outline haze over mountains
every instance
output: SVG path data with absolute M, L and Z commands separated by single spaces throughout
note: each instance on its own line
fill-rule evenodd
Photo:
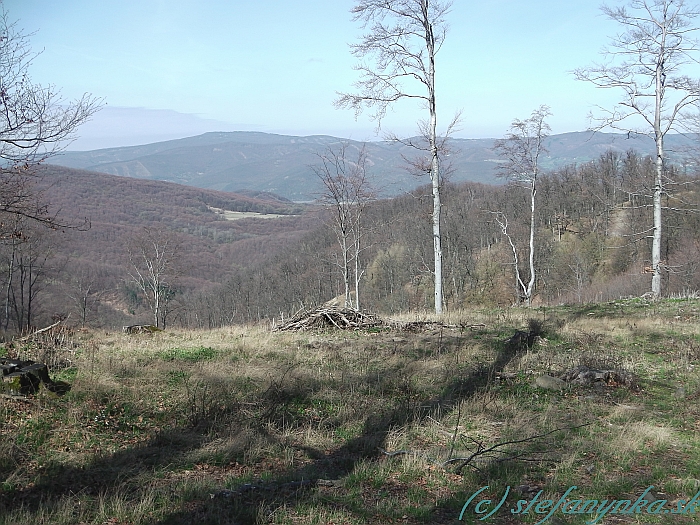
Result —
M 238 131 L 234 132 L 212 132 L 192 137 L 143 145 L 86 151 L 69 151 L 51 159 L 51 163 L 68 167 L 142 179 L 167 181 L 202 188 L 226 191 L 252 190 L 269 192 L 297 201 L 313 200 L 320 190 L 320 183 L 310 167 L 319 162 L 318 155 L 346 142 L 351 161 L 356 157 L 358 150 L 365 144 L 370 175 L 374 178 L 383 196 L 394 196 L 428 182 L 427 177 L 416 177 L 407 171 L 405 158 L 412 158 L 417 150 L 399 143 L 382 141 L 365 143 L 329 136 L 309 136 L 303 137 Z M 554 135 L 547 139 L 548 156 L 542 162 L 544 169 L 555 169 L 571 164 L 581 164 L 595 159 L 609 149 L 621 152 L 633 149 L 645 155 L 654 153 L 654 142 L 647 136 L 603 133 L 576 132 Z M 452 167 L 451 180 L 455 182 L 467 181 L 499 183 L 496 173 L 498 159 L 492 150 L 494 139 L 452 139 L 448 161 Z M 672 160 L 678 163 L 688 162 L 698 141 L 694 136 L 668 135 L 666 143 Z

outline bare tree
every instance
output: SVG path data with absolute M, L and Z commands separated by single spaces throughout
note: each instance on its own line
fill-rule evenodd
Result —
M 54 247 L 44 228 L 40 229 L 29 225 L 15 224 L 17 230 L 23 232 L 15 237 L 4 242 L 10 247 L 7 257 L 4 288 L 5 294 L 4 330 L 7 331 L 10 319 L 14 321 L 15 327 L 20 333 L 30 328 L 36 314 L 36 297 L 42 291 L 47 279 L 47 274 L 55 269 L 49 263 L 54 254 Z M 19 222 L 26 222 L 23 218 Z
M 89 321 L 93 321 L 101 299 L 107 292 L 103 285 L 100 281 L 97 268 L 91 264 L 80 263 L 76 264 L 71 264 L 70 271 L 71 275 L 66 294 L 67 298 L 72 302 L 80 321 L 81 327 L 85 327 Z
M 26 217 L 55 227 L 57 219 L 50 214 L 41 194 L 37 191 L 34 182 L 36 175 L 33 168 L 42 161 L 59 152 L 73 139 L 76 128 L 86 121 L 99 109 L 100 101 L 87 94 L 75 101 L 66 101 L 54 85 L 42 86 L 32 82 L 29 72 L 30 65 L 37 54 L 31 51 L 29 43 L 30 34 L 24 34 L 10 19 L 0 0 L 0 214 Z M 5 227 L 15 221 L 0 220 L 0 240 L 16 236 L 17 232 L 9 230 Z
M 374 197 L 366 171 L 366 152 L 364 148 L 358 149 L 357 160 L 352 161 L 347 158 L 349 146 L 343 142 L 337 150 L 330 148 L 325 154 L 319 154 L 320 164 L 311 168 L 325 186 L 321 197 L 322 201 L 333 208 L 332 227 L 335 233 L 341 252 L 340 268 L 344 279 L 345 297 L 344 306 L 360 310 L 360 283 L 364 270 L 361 260 L 361 254 L 365 247 L 363 241 L 365 230 L 362 220 L 365 208 Z M 350 291 L 352 279 L 354 282 L 354 306 L 352 303 Z
M 413 99 L 421 101 L 428 109 L 429 119 L 420 124 L 421 133 L 427 138 L 425 145 L 409 140 L 404 143 L 428 152 L 428 172 L 431 180 L 433 200 L 432 224 L 433 238 L 435 295 L 435 312 L 441 314 L 443 301 L 442 282 L 441 204 L 440 198 L 441 180 L 439 156 L 440 144 L 437 132 L 437 116 L 435 74 L 435 64 L 436 56 L 444 42 L 447 29 L 445 18 L 452 3 L 435 0 L 359 0 L 352 10 L 355 21 L 361 21 L 367 31 L 359 44 L 352 45 L 352 53 L 359 58 L 370 57 L 374 59 L 374 67 L 362 63 L 356 66 L 362 77 L 355 85 L 358 90 L 356 94 L 342 93 L 336 102 L 336 106 L 354 108 L 357 114 L 365 108 L 371 108 L 373 112 L 371 116 L 380 124 L 389 105 L 402 99 Z M 414 90 L 406 89 L 407 82 L 415 86 Z
M 18 166 L 37 163 L 55 154 L 65 147 L 66 141 L 73 138 L 76 128 L 90 118 L 98 108 L 100 102 L 86 94 L 80 99 L 70 102 L 63 99 L 59 91 L 53 86 L 42 86 L 32 83 L 28 69 L 36 55 L 30 50 L 28 35 L 17 29 L 15 23 L 9 21 L 7 13 L 0 4 L 0 155 L 3 165 Z
M 608 128 L 650 135 L 656 143 L 656 171 L 653 192 L 653 216 L 651 262 L 652 269 L 651 292 L 656 299 L 661 295 L 662 196 L 665 192 L 664 164 L 666 159 L 664 137 L 671 131 L 683 131 L 686 124 L 687 111 L 700 102 L 700 82 L 683 74 L 684 66 L 697 63 L 693 55 L 698 49 L 698 43 L 691 34 L 699 29 L 691 23 L 700 13 L 696 5 L 690 5 L 684 0 L 630 0 L 627 6 L 614 8 L 603 6 L 602 11 L 608 18 L 623 26 L 623 32 L 615 37 L 604 54 L 608 63 L 575 70 L 576 77 L 602 88 L 615 88 L 624 92 L 620 101 L 613 109 L 603 110 L 602 115 L 594 118 L 596 129 Z
M 153 315 L 155 326 L 159 328 L 166 328 L 167 315 L 171 312 L 170 303 L 175 294 L 174 279 L 177 273 L 175 262 L 179 247 L 178 241 L 171 235 L 165 232 L 144 228 L 143 234 L 134 240 L 128 248 L 128 255 L 131 266 L 130 277 L 144 295 Z
M 500 175 L 527 188 L 530 194 L 529 268 L 529 278 L 526 284 L 523 279 L 520 272 L 517 248 L 508 232 L 507 218 L 501 213 L 496 213 L 496 220 L 513 250 L 516 279 L 520 297 L 528 307 L 531 303 L 536 279 L 536 272 L 534 259 L 535 247 L 535 217 L 537 186 L 537 180 L 540 173 L 540 157 L 546 152 L 544 141 L 548 136 L 551 127 L 544 121 L 551 113 L 548 106 L 543 105 L 532 113 L 530 118 L 521 121 L 516 118 L 511 125 L 510 132 L 505 138 L 495 142 L 494 149 L 505 162 L 499 166 Z

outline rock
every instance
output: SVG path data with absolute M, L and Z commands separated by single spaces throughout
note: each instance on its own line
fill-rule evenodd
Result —
M 530 485 L 526 484 L 524 485 L 519 485 L 516 489 L 519 493 L 526 496 L 531 497 L 542 489 L 536 485 Z
M 34 383 L 38 384 L 42 382 L 47 384 L 52 382 L 49 376 L 48 369 L 46 365 L 42 363 L 34 363 L 29 365 L 21 367 L 21 371 L 32 377 Z
M 539 387 L 544 389 L 551 390 L 561 390 L 568 386 L 566 382 L 558 378 L 547 375 L 543 375 L 536 378 L 535 384 Z
M 23 390 L 22 378 L 25 376 L 19 372 L 13 372 L 9 374 L 3 375 L 2 380 L 1 391 L 10 395 L 21 395 Z
M 593 369 L 583 365 L 580 365 L 566 372 L 560 376 L 561 379 L 568 382 L 593 386 L 599 388 L 606 386 L 625 386 L 633 390 L 638 390 L 638 386 L 636 378 L 632 373 L 624 370 L 612 369 L 601 370 Z

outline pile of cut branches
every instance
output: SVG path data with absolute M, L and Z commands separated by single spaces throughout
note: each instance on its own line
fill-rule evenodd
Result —
M 323 306 L 313 310 L 302 310 L 281 325 L 274 328 L 275 331 L 298 331 L 310 329 L 323 329 L 332 328 L 344 330 L 355 330 L 366 329 L 385 325 L 384 321 L 376 315 L 369 314 L 350 308 L 345 308 L 337 306 Z

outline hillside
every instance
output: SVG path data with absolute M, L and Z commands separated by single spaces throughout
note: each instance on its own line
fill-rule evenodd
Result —
M 296 137 L 253 132 L 221 132 L 139 146 L 115 148 L 83 152 L 67 152 L 51 160 L 54 164 L 135 178 L 170 181 L 181 184 L 224 191 L 255 190 L 275 193 L 293 200 L 304 201 L 313 199 L 320 189 L 319 182 L 309 167 L 318 163 L 317 154 L 345 142 L 356 148 L 363 147 L 360 142 L 327 136 Z M 648 137 L 601 133 L 580 132 L 554 135 L 547 140 L 548 156 L 543 162 L 544 169 L 556 169 L 574 163 L 593 161 L 606 151 L 611 150 L 621 153 L 633 148 L 643 154 L 653 153 L 653 142 Z M 383 196 L 395 196 L 425 183 L 407 172 L 404 157 L 411 158 L 416 150 L 397 143 L 369 142 L 366 146 L 371 175 L 379 182 Z M 446 161 L 452 166 L 452 182 L 498 182 L 495 170 L 498 163 L 492 149 L 494 139 L 454 139 L 451 144 L 452 151 Z M 677 135 L 666 138 L 672 160 L 679 161 L 688 155 L 694 139 Z
M 618 155 L 611 151 L 594 162 L 564 168 L 539 178 L 535 223 L 536 305 L 606 301 L 645 294 L 649 289 L 650 240 L 647 233 L 652 220 L 648 198 L 637 191 L 653 182 L 654 159 L 633 154 Z M 508 233 L 518 250 L 521 276 L 528 274 L 529 192 L 516 184 L 496 186 L 473 183 L 445 184 L 442 206 L 443 295 L 448 310 L 484 305 L 505 306 L 519 303 L 515 282 L 512 247 L 494 217 L 497 212 L 508 218 Z M 368 311 L 393 314 L 433 308 L 431 212 L 430 189 L 424 186 L 411 194 L 376 202 L 364 212 L 365 233 L 361 258 L 361 306 Z M 229 305 L 238 305 L 239 320 L 247 321 L 293 314 L 300 308 L 319 305 L 345 292 L 339 264 L 341 254 L 335 234 L 327 228 L 320 228 L 282 251 L 262 266 L 248 269 L 242 286 L 237 284 L 226 297 Z M 694 212 L 700 202 L 699 179 L 688 178 L 671 166 L 668 175 L 679 183 L 667 200 L 663 246 L 665 270 L 662 277 L 664 294 L 685 294 L 700 288 L 700 215 Z
M 315 218 L 302 206 L 267 193 L 259 197 L 188 187 L 166 182 L 141 180 L 48 165 L 43 171 L 39 185 L 61 223 L 72 226 L 57 232 L 37 231 L 37 236 L 51 254 L 51 265 L 57 272 L 42 292 L 41 311 L 42 315 L 65 314 L 71 309 L 66 307 L 66 296 L 90 282 L 102 295 L 102 309 L 96 324 L 120 324 L 118 313 L 122 318 L 130 310 L 135 314 L 139 304 L 129 305 L 124 301 L 134 293 L 129 291 L 129 247 L 149 230 L 163 236 L 171 236 L 178 245 L 178 284 L 183 292 L 201 291 L 231 278 L 235 269 L 256 265 L 316 226 Z M 86 217 L 90 227 L 81 227 Z
M 40 326 L 53 316 L 77 315 L 76 298 L 88 288 L 94 299 L 89 325 L 112 326 L 148 321 L 149 304 L 130 279 L 129 250 L 151 233 L 177 247 L 171 292 L 177 309 L 171 318 L 173 325 L 208 328 L 295 314 L 299 309 L 322 304 L 344 293 L 337 239 L 318 207 L 293 203 L 266 192 L 238 194 L 189 187 L 166 182 L 136 179 L 47 165 L 42 182 L 46 198 L 61 222 L 78 227 L 87 216 L 90 229 L 68 228 L 58 232 L 30 231 L 19 241 L 6 242 L 0 255 L 2 289 L 6 290 L 7 272 L 21 255 L 40 277 L 32 322 Z M 637 193 L 653 179 L 653 159 L 610 151 L 593 162 L 566 167 L 540 177 L 536 218 L 537 304 L 599 301 L 640 295 L 648 290 L 649 241 L 645 233 L 651 220 L 644 196 Z M 469 182 L 445 184 L 443 204 L 444 299 L 448 310 L 479 304 L 505 306 L 516 302 L 511 248 L 494 218 L 494 211 L 508 214 L 510 236 L 520 250 L 521 271 L 525 272 L 529 212 L 527 192 L 516 185 L 488 185 Z M 364 212 L 365 231 L 360 261 L 362 307 L 371 311 L 393 313 L 432 308 L 430 209 L 429 190 L 422 186 L 413 193 L 373 202 Z M 700 249 L 698 214 L 682 211 L 696 209 L 700 195 L 691 179 L 671 165 L 668 175 L 682 183 L 683 192 L 668 197 L 667 225 L 662 247 L 669 270 L 663 275 L 665 294 L 678 294 L 700 289 L 700 268 L 696 263 Z M 559 144 L 577 156 L 575 141 Z M 16 299 L 5 295 L 5 304 L 21 304 L 22 294 Z

